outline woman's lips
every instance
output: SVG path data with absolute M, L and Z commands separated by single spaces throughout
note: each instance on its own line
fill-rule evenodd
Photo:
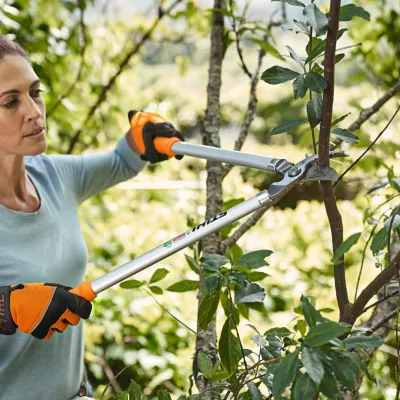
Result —
M 25 136 L 25 137 L 30 138 L 36 138 L 40 137 L 44 135 L 44 130 L 45 132 L 44 128 L 40 128 L 42 129 L 36 131 L 36 132 Z

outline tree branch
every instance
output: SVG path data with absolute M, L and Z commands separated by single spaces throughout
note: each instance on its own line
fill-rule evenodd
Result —
M 329 165 L 329 151 L 330 133 L 332 118 L 333 101 L 334 97 L 335 59 L 336 44 L 339 21 L 340 5 L 340 0 L 331 0 L 328 21 L 328 31 L 326 41 L 326 48 L 324 60 L 324 77 L 327 83 L 327 87 L 324 91 L 322 107 L 322 117 L 320 126 L 319 145 L 318 152 L 320 165 Z M 337 206 L 332 184 L 331 182 L 321 182 L 321 184 L 325 207 L 327 214 L 331 230 L 333 249 L 334 254 L 337 249 L 343 242 L 343 225 L 341 216 Z M 344 314 L 350 303 L 348 296 L 344 264 L 344 257 L 342 257 L 334 268 L 336 296 L 340 313 L 340 320 L 342 320 Z
M 400 252 L 398 252 L 388 265 L 361 293 L 350 309 L 345 317 L 344 321 L 352 325 L 356 320 L 362 313 L 364 309 L 367 304 L 378 291 L 394 277 L 400 268 Z
M 399 81 L 390 89 L 375 103 L 369 108 L 361 111 L 358 119 L 351 124 L 347 129 L 354 131 L 360 128 L 360 126 L 370 118 L 374 114 L 379 111 L 382 106 L 393 97 L 400 92 L 400 78 Z M 331 144 L 330 149 L 333 150 L 342 143 L 342 139 L 336 138 Z
M 222 255 L 226 250 L 234 245 L 245 233 L 259 221 L 264 214 L 270 207 L 265 207 L 256 211 L 237 229 L 232 235 L 221 242 L 220 249 Z
M 376 138 L 374 140 L 360 156 L 343 172 L 333 186 L 334 188 L 342 178 L 358 163 L 373 146 L 379 139 L 384 133 L 391 123 L 396 116 L 400 109 L 400 105 L 396 110 L 394 114 L 386 125 Z
M 131 58 L 139 52 L 141 48 L 144 44 L 151 36 L 153 32 L 161 20 L 164 16 L 169 14 L 182 0 L 176 0 L 165 12 L 164 14 L 158 16 L 158 17 L 148 31 L 143 35 L 139 41 L 128 53 L 123 59 L 114 75 L 110 78 L 107 84 L 103 86 L 101 91 L 95 103 L 91 107 L 85 118 L 83 124 L 82 122 L 81 128 L 76 131 L 71 140 L 70 145 L 68 149 L 67 154 L 71 154 L 73 151 L 78 141 L 82 131 L 89 121 L 93 116 L 98 108 L 104 101 L 108 92 L 115 84 L 117 79 L 127 66 Z
M 242 68 L 246 75 L 250 78 L 252 77 L 252 76 L 247 67 L 243 58 L 242 50 L 240 46 L 240 39 L 236 23 L 235 17 L 233 16 L 232 17 L 232 25 L 235 35 L 235 39 L 237 51 L 239 58 L 241 62 Z M 233 4 L 233 0 L 229 0 L 230 11 L 232 14 L 234 13 Z M 239 24 L 239 28 L 243 21 L 245 12 L 247 8 L 247 4 L 246 4 L 243 11 L 243 15 L 242 16 Z
M 83 0 L 78 0 L 78 4 L 80 11 L 81 42 L 82 44 L 80 54 L 80 63 L 77 75 L 74 81 L 66 91 L 65 93 L 61 95 L 53 106 L 47 112 L 47 119 L 51 116 L 62 102 L 62 101 L 70 95 L 75 88 L 81 77 L 82 72 L 85 62 L 85 56 L 87 45 L 86 26 L 84 22 L 84 7 Z

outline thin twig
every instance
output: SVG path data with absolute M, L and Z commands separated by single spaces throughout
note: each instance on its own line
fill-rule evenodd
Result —
M 384 133 L 386 130 L 388 128 L 400 109 L 400 105 L 396 110 L 394 114 L 386 125 L 383 129 L 370 145 L 368 147 L 351 165 L 340 175 L 338 179 L 333 186 L 335 187 L 338 183 L 364 156 L 373 146 L 379 139 Z
M 374 233 L 377 225 L 374 225 L 373 229 L 372 229 L 369 237 L 367 241 L 363 250 L 361 263 L 360 270 L 358 275 L 357 280 L 355 291 L 354 300 L 355 301 L 357 297 L 359 285 L 363 269 L 366 254 L 366 250 L 368 246 L 368 245 L 371 240 Z
M 182 321 L 180 320 L 175 316 L 160 303 L 157 300 L 151 293 L 144 288 L 142 288 L 148 295 L 152 297 L 155 302 L 166 312 L 174 319 L 179 323 L 186 327 L 189 331 L 196 335 L 196 332 L 187 325 Z
M 348 314 L 348 318 L 345 322 L 353 324 L 355 321 L 361 314 L 366 305 L 376 293 L 396 275 L 396 271 L 400 268 L 400 250 L 393 258 L 382 272 L 371 281 L 367 286 L 361 293 L 357 299 L 351 307 Z
M 239 58 L 241 62 L 242 68 L 246 75 L 250 78 L 252 76 L 247 67 L 243 57 L 242 50 L 240 46 L 240 39 L 239 34 L 236 23 L 235 17 L 233 15 L 232 20 L 232 25 L 235 35 L 235 39 L 237 51 Z M 242 16 L 240 20 L 239 27 L 240 29 L 240 26 L 243 22 L 245 12 L 247 8 L 247 5 L 245 5 Z M 234 14 L 233 4 L 233 0 L 229 0 L 229 4 L 231 13 Z
M 129 365 L 128 365 L 123 368 L 123 369 L 110 379 L 109 377 L 109 382 L 104 389 L 101 396 L 101 399 L 103 399 L 109 387 L 112 386 L 116 393 L 120 392 L 122 390 L 117 381 L 116 380 L 124 371 L 130 367 Z M 102 360 L 105 362 L 105 360 L 99 357 L 98 358 L 99 362 L 102 363 L 101 359 Z M 107 373 L 106 374 L 108 377 Z
M 375 326 L 371 327 L 368 333 L 369 335 L 377 330 L 383 326 L 387 322 L 397 314 L 399 310 L 399 308 L 397 308 L 391 312 L 384 318 L 378 323 Z
M 368 310 L 376 306 L 386 300 L 392 297 L 396 296 L 400 294 L 400 291 L 396 291 L 388 294 L 372 304 L 368 306 L 363 309 L 362 313 L 364 313 Z
M 374 114 L 379 111 L 382 106 L 393 97 L 400 92 L 400 78 L 397 83 L 391 88 L 376 102 L 369 108 L 361 111 L 358 119 L 351 124 L 347 129 L 351 131 L 355 131 Z M 333 150 L 342 143 L 342 140 L 336 137 L 331 146 L 329 150 Z

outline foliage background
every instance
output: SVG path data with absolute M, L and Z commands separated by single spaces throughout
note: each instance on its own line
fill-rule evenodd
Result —
M 45 86 L 45 97 L 48 109 L 49 152 L 67 152 L 75 131 L 82 130 L 75 152 L 106 151 L 128 130 L 126 112 L 133 108 L 159 113 L 174 123 L 191 143 L 200 143 L 199 127 L 204 113 L 208 65 L 210 13 L 211 2 L 187 3 L 179 9 L 183 16 L 163 19 L 152 38 L 131 61 L 92 118 L 85 123 L 88 111 L 109 78 L 116 70 L 129 46 L 148 28 L 157 9 L 140 1 L 140 10 L 122 7 L 94 1 L 2 0 L 0 4 L 0 32 L 14 35 L 29 51 L 36 71 Z M 196 325 L 196 292 L 155 294 L 147 289 L 126 290 L 116 287 L 103 293 L 95 302 L 92 317 L 85 325 L 86 359 L 90 379 L 99 397 L 112 376 L 127 367 L 117 379 L 117 388 L 126 389 L 133 378 L 151 397 L 161 387 L 178 395 L 189 390 L 195 336 L 168 314 L 165 309 L 194 329 Z M 191 224 L 205 220 L 204 161 L 186 157 L 180 162 L 174 160 L 147 168 L 137 177 L 87 201 L 81 209 L 82 226 L 89 249 L 88 279 L 93 279 L 187 230 Z M 262 283 L 267 293 L 262 312 L 251 310 L 249 320 L 263 332 L 276 325 L 293 329 L 299 316 L 292 310 L 298 306 L 301 293 L 311 297 L 330 319 L 338 319 L 330 261 L 332 255 L 329 228 L 321 201 L 299 201 L 294 208 L 278 207 L 271 211 L 238 243 L 244 252 L 269 248 L 274 251 L 263 270 L 270 276 Z M 337 65 L 337 86 L 335 94 L 334 118 L 349 113 L 346 121 L 354 120 L 361 109 L 369 106 L 399 79 L 399 10 L 395 3 L 386 2 L 383 8 L 367 0 L 363 6 L 372 14 L 371 23 L 355 20 L 349 24 L 350 32 L 343 40 L 342 46 L 363 42 L 363 46 L 348 51 L 344 60 Z M 300 160 L 309 149 L 310 139 L 300 130 L 266 139 L 266 134 L 283 120 L 300 117 L 305 104 L 292 103 L 292 85 L 271 86 L 260 82 L 258 113 L 243 151 L 285 158 L 292 161 Z M 344 199 L 339 204 L 345 223 L 344 238 L 363 230 L 363 213 L 366 208 L 375 208 L 385 197 L 385 191 L 377 196 L 366 196 L 366 189 L 386 178 L 388 165 L 399 175 L 400 141 L 398 133 L 399 123 L 396 119 L 367 158 L 348 176 Z M 229 46 L 224 61 L 222 95 L 222 148 L 232 148 L 245 110 L 249 82 L 240 68 L 234 46 Z M 365 381 L 361 391 L 365 399 L 392 399 L 395 385 L 392 365 L 396 362 L 389 339 L 385 348 L 378 350 L 370 369 L 377 374 L 377 386 Z M 237 166 L 224 182 L 224 201 L 250 197 L 272 179 L 270 175 Z M 198 278 L 188 266 L 184 253 L 193 256 L 193 249 L 185 249 L 134 278 L 148 281 L 156 268 L 166 268 L 170 273 L 158 286 L 164 289 L 178 280 Z M 348 148 L 353 161 L 383 127 L 395 108 L 393 101 L 367 122 L 358 133 L 361 142 Z M 359 242 L 345 259 L 352 299 L 364 244 Z M 278 29 L 276 33 L 276 49 L 285 54 L 284 44 L 303 49 L 305 41 Z M 250 15 L 264 22 L 275 5 L 254 2 L 250 6 Z M 368 252 L 361 285 L 376 275 L 375 258 Z M 58 98 L 75 80 L 80 68 L 82 48 L 85 61 L 73 91 L 53 110 Z M 244 42 L 244 52 L 250 66 L 254 61 L 257 48 L 250 42 Z M 245 343 L 251 343 L 252 332 L 241 315 L 240 333 Z M 278 62 L 271 56 L 266 56 L 264 70 Z M 80 20 L 80 7 L 84 9 L 85 37 Z M 224 317 L 222 310 L 218 317 L 219 326 Z M 339 173 L 345 166 L 335 165 Z M 239 9 L 245 2 L 237 1 Z M 290 60 L 279 65 L 291 65 Z

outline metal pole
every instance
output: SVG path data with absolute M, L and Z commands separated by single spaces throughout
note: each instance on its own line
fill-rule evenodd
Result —
M 293 164 L 284 159 L 278 158 L 267 157 L 239 151 L 229 150 L 219 148 L 211 146 L 190 144 L 185 142 L 176 142 L 171 147 L 171 151 L 176 154 L 190 156 L 237 165 L 266 170 L 273 172 L 277 172 L 277 168 L 279 165 L 279 172 L 285 173 Z
M 208 235 L 231 223 L 236 221 L 262 207 L 271 207 L 273 202 L 269 196 L 268 192 L 264 190 L 251 198 L 237 205 L 202 223 L 152 250 L 121 266 L 97 279 L 91 282 L 91 286 L 95 295 L 120 282 L 142 270 L 162 260 Z

